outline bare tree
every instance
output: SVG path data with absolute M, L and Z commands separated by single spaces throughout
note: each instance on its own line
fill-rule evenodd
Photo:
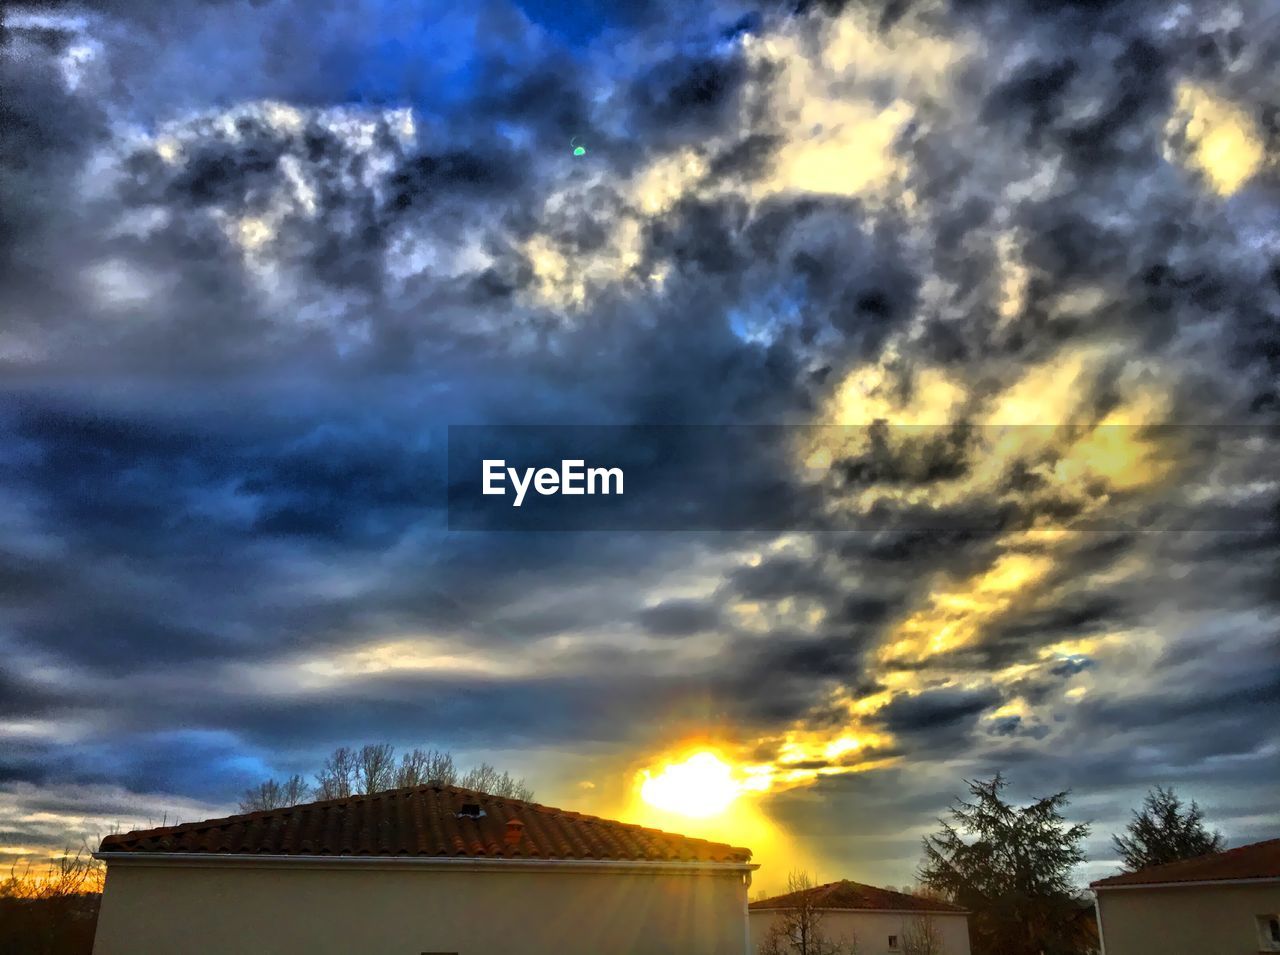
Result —
M 797 871 L 789 874 L 784 908 L 780 910 L 761 944 L 759 955 L 857 955 L 857 936 L 834 941 L 824 931 L 824 913 L 820 908 L 813 881 L 807 872 Z
M 280 783 L 273 779 L 267 779 L 256 786 L 244 790 L 237 807 L 241 813 L 246 813 L 267 810 L 277 808 L 281 805 L 279 798 Z
M 280 788 L 280 796 L 283 806 L 294 806 L 306 801 L 310 797 L 311 788 L 300 774 L 294 774 L 284 781 Z
M 354 790 L 359 794 L 369 794 L 390 789 L 395 786 L 396 772 L 393 746 L 387 742 L 378 744 L 364 744 L 355 756 L 355 765 Z
M 500 781 L 500 774 L 496 768 L 486 763 L 482 763 L 463 775 L 459 782 L 460 787 L 491 793 Z
M 457 780 L 457 771 L 451 754 L 433 749 L 427 750 L 417 748 L 402 755 L 400 766 L 397 768 L 395 785 L 399 788 L 424 785 L 455 785 Z
M 104 875 L 104 867 L 87 848 L 78 849 L 73 854 L 69 846 L 60 856 L 53 857 L 43 871 L 34 870 L 27 859 L 21 868 L 16 863 L 11 866 L 9 878 L 0 883 L 0 896 L 31 900 L 48 900 L 101 892 Z
M 59 955 L 70 952 L 88 952 L 92 946 L 95 922 L 103 883 L 104 868 L 87 847 L 73 853 L 68 847 L 61 856 L 53 857 L 45 867 L 37 869 L 28 862 L 21 866 L 12 865 L 8 879 L 0 879 L 0 952 L 20 952 L 26 955 Z
M 904 926 L 902 936 L 902 947 L 904 955 L 946 955 L 940 926 L 932 916 L 925 912 L 908 919 Z
M 463 774 L 459 773 L 452 755 L 446 751 L 416 748 L 403 754 L 397 765 L 394 747 L 388 743 L 369 743 L 357 749 L 345 746 L 334 749 L 316 776 L 312 794 L 318 799 L 334 799 L 404 787 L 427 785 L 455 785 L 497 796 L 530 801 L 535 796 L 527 781 L 483 763 Z M 295 805 L 307 797 L 307 789 L 299 776 L 281 783 L 269 780 L 246 792 L 241 802 L 241 812 Z
M 463 776 L 458 784 L 462 787 L 501 797 L 528 800 L 533 799 L 533 792 L 524 779 L 516 779 L 507 772 L 500 772 L 488 763 L 482 763 Z
M 320 800 L 350 797 L 354 791 L 356 776 L 356 754 L 350 747 L 337 747 L 326 760 L 320 772 L 316 774 L 315 794 Z
M 428 750 L 427 775 L 425 782 L 432 785 L 457 785 L 458 772 L 451 754 L 444 751 Z
M 294 806 L 306 801 L 310 794 L 310 787 L 300 775 L 296 774 L 282 781 L 268 779 L 258 785 L 245 791 L 239 803 L 239 812 L 252 812 Z

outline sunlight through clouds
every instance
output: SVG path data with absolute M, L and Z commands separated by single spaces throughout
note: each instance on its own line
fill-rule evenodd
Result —
M 1184 137 L 1190 160 L 1208 179 L 1219 194 L 1228 195 L 1236 192 L 1260 170 L 1266 157 L 1260 131 L 1252 118 L 1240 107 L 1200 86 L 1184 81 L 1176 89 L 1175 110 L 1166 130 L 1170 137 Z

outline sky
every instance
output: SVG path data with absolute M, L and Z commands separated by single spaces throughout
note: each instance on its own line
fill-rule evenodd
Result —
M 263 777 L 313 772 L 334 746 L 372 741 L 439 747 L 525 775 L 543 803 L 746 844 L 756 851 L 758 889 L 782 888 L 789 868 L 884 885 L 912 882 L 923 836 L 969 780 L 1004 772 L 1016 800 L 1071 789 L 1070 818 L 1093 823 L 1081 882 L 1115 871 L 1109 840 L 1150 785 L 1175 785 L 1235 846 L 1280 832 L 1280 394 L 1280 4 L 938 0 L 750 4 L 220 0 L 7 6 L 0 53 L 0 649 L 0 861 L 37 858 L 113 829 L 224 815 Z M 649 461 L 660 495 L 561 502 L 555 521 L 510 527 L 513 511 L 456 499 L 448 452 L 462 425 L 522 428 L 468 433 L 527 463 Z

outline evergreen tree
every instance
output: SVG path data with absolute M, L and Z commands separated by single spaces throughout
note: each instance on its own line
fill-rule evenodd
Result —
M 1220 851 L 1226 846 L 1219 831 L 1210 832 L 1204 825 L 1202 809 L 1193 801 L 1186 807 L 1172 789 L 1158 786 L 1147 792 L 1141 811 L 1135 810 L 1124 834 L 1112 836 L 1113 846 L 1121 856 L 1123 867 L 1128 871 L 1134 871 L 1151 866 L 1201 856 Z
M 1066 955 L 1076 948 L 1069 929 L 1080 902 L 1071 878 L 1071 869 L 1085 858 L 1080 844 L 1090 831 L 1085 824 L 1068 825 L 1063 815 L 1069 793 L 1063 792 L 1043 797 L 1022 808 L 1011 804 L 1001 796 L 1007 781 L 998 773 L 992 780 L 968 782 L 972 801 L 959 801 L 949 810 L 949 819 L 940 819 L 941 831 L 924 839 L 924 855 L 919 874 L 922 883 L 969 910 L 973 955 Z

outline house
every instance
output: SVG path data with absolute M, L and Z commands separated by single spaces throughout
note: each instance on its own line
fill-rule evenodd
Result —
M 845 880 L 750 903 L 749 912 L 752 953 L 760 952 L 772 930 L 800 912 L 814 912 L 820 932 L 831 942 L 848 944 L 856 941 L 858 955 L 911 955 L 914 951 L 928 955 L 970 955 L 967 911 L 953 904 Z M 926 948 L 918 943 L 923 936 L 932 939 L 932 945 Z
M 449 786 L 422 786 L 109 836 L 96 854 L 108 867 L 94 951 L 98 955 L 286 955 L 512 955 L 599 955 L 603 953 L 744 955 L 747 944 L 746 904 L 751 875 L 750 850 Z
M 1096 897 L 1096 908 L 1104 955 L 1136 955 L 1157 952 L 1185 952 L 1200 955 L 1237 955 L 1241 953 L 1280 952 L 1280 839 L 1272 839 L 1197 858 L 1160 865 L 1092 882 Z

